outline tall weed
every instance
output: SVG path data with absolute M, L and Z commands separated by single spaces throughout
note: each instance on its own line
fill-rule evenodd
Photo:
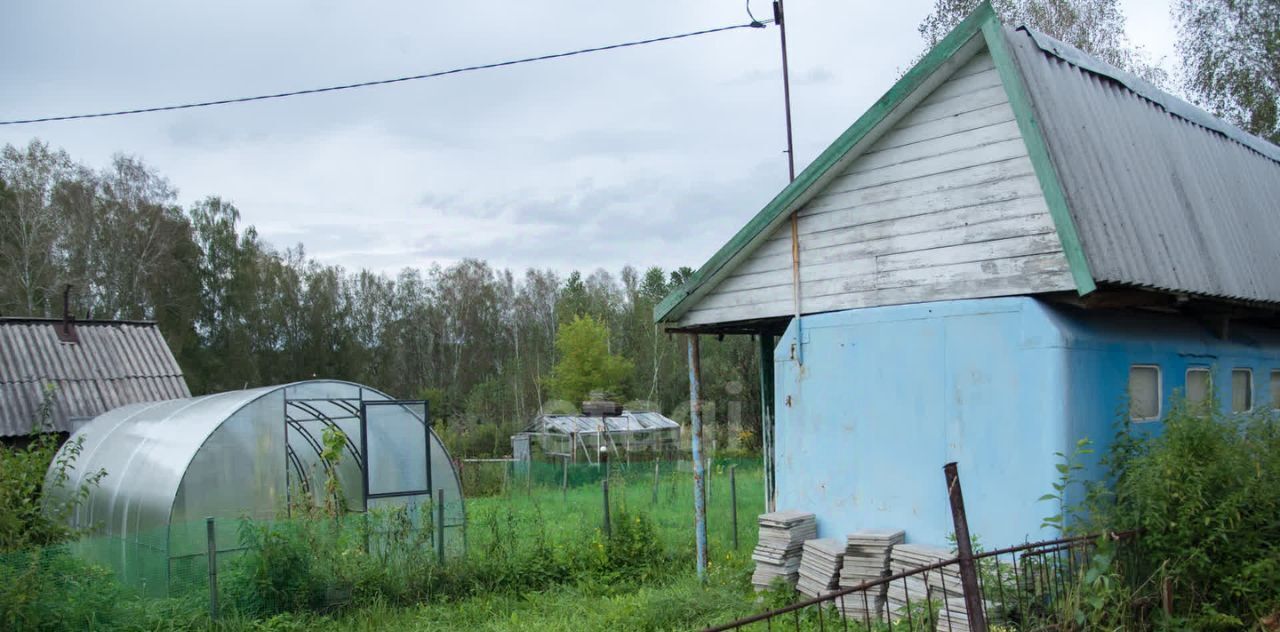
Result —
M 1125 420 L 1104 460 L 1110 479 L 1091 485 L 1082 506 L 1068 509 L 1079 532 L 1140 531 L 1131 555 L 1121 555 L 1114 540 L 1101 538 L 1091 564 L 1083 570 L 1069 601 L 1064 606 L 1075 629 L 1130 629 L 1154 626 L 1171 629 L 1249 629 L 1280 612 L 1280 423 L 1270 410 L 1241 415 L 1224 414 L 1216 401 L 1193 404 L 1179 400 L 1165 419 L 1159 434 L 1139 433 Z

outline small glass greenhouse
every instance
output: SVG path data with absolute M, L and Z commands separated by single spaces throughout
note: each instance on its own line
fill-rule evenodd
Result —
M 449 455 L 431 429 L 425 401 L 399 401 L 369 387 L 343 381 L 317 380 L 175 400 L 128 405 L 102 414 L 73 434 L 68 445 L 83 439 L 83 447 L 66 486 L 50 486 L 50 494 L 70 494 L 92 473 L 102 470 L 107 474 L 70 518 L 71 526 L 91 533 L 78 546 L 81 553 L 115 570 L 124 581 L 154 594 L 165 594 L 182 578 L 198 579 L 207 569 L 206 517 L 215 518 L 217 550 L 230 552 L 239 549 L 238 528 L 241 520 L 271 520 L 283 517 L 299 502 L 321 502 L 330 472 L 341 487 L 350 511 L 402 506 L 424 509 L 440 491 L 445 499 L 445 538 L 449 550 L 461 550 L 465 520 L 458 478 Z M 344 436 L 340 460 L 323 460 L 325 431 L 338 428 Z
M 615 455 L 646 453 L 652 455 L 668 455 L 679 450 L 682 430 L 678 423 L 656 412 L 622 410 L 619 415 L 593 416 L 573 414 L 541 414 L 523 430 L 512 436 L 513 457 L 518 461 L 533 461 L 536 451 L 546 456 L 576 460 L 580 458 L 593 464 L 603 446 Z

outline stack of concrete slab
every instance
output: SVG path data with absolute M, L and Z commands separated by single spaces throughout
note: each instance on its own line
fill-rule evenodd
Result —
M 949 597 L 939 608 L 939 615 L 935 629 L 939 632 L 968 632 L 972 629 L 969 624 L 967 607 L 963 597 Z M 1003 611 L 998 604 L 989 601 L 985 601 L 983 606 L 986 620 L 989 625 L 1001 624 L 1005 620 Z
M 752 581 L 757 590 L 769 589 L 777 577 L 794 587 L 798 580 L 804 541 L 816 538 L 817 533 L 814 513 L 791 511 L 782 511 L 759 515 L 759 540 L 751 557 L 757 562 Z
M 931 602 L 934 607 L 940 607 L 947 597 L 962 597 L 957 567 L 953 565 L 898 579 L 890 583 L 886 595 L 889 614 L 895 621 L 907 617 L 907 608 L 918 609 L 925 608 Z M 948 549 L 918 544 L 903 544 L 893 547 L 890 559 L 890 571 L 895 574 L 917 569 L 950 559 L 954 557 Z
M 939 609 L 939 614 L 935 629 L 940 632 L 967 632 L 971 631 L 967 615 L 967 608 L 963 597 L 945 599 Z
M 839 585 L 843 588 L 849 588 L 882 577 L 889 568 L 891 551 L 904 540 L 904 530 L 863 530 L 847 536 L 844 560 L 841 571 Z M 863 593 L 853 593 L 837 601 L 837 606 L 845 616 L 857 621 L 870 622 L 879 620 L 884 609 L 887 586 L 881 585 Z
M 830 538 L 826 539 L 812 539 L 804 542 L 797 586 L 799 592 L 809 597 L 823 596 L 839 589 L 840 572 L 845 551 L 845 542 L 839 539 Z

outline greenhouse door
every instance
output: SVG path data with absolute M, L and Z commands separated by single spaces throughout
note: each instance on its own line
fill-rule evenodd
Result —
M 427 402 L 416 400 L 391 400 L 387 401 L 365 401 L 361 403 L 360 434 L 364 452 L 362 482 L 366 511 L 370 505 L 369 501 L 382 498 L 417 497 L 430 499 L 432 487 L 430 427 Z

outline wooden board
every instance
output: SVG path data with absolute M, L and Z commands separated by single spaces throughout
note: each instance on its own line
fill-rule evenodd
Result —
M 799 212 L 801 307 L 806 313 L 911 302 L 1033 293 L 1073 289 L 1072 277 L 1038 180 L 990 55 L 982 51 L 962 66 L 843 169 Z M 793 312 L 790 226 L 784 223 L 680 319 L 686 325 L 786 316 Z

